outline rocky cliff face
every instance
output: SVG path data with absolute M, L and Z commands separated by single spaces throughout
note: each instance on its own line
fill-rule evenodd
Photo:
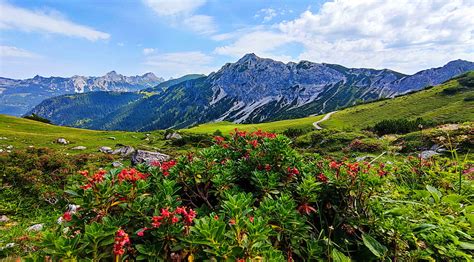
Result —
M 104 76 L 96 77 L 74 76 L 70 78 L 56 77 L 48 77 L 36 76 L 31 79 L 19 80 L 4 78 L 0 78 L 0 114 L 20 115 L 24 114 L 45 99 L 59 95 L 97 91 L 136 91 L 155 86 L 164 81 L 164 79 L 157 77 L 152 73 L 147 73 L 141 76 L 124 76 L 113 71 L 111 71 Z
M 453 61 L 442 67 L 422 71 L 412 75 L 406 75 L 387 69 L 348 68 L 334 64 L 314 63 L 307 61 L 284 63 L 270 59 L 260 58 L 253 54 L 247 54 L 235 63 L 228 63 L 218 71 L 207 76 L 196 76 L 196 78 L 170 83 L 165 86 L 146 90 L 154 91 L 154 95 L 140 98 L 119 108 L 100 119 L 87 119 L 87 124 L 81 127 L 101 129 L 149 130 L 167 128 L 181 128 L 199 123 L 225 120 L 240 123 L 252 123 L 300 117 L 328 112 L 360 102 L 395 96 L 410 91 L 419 90 L 427 86 L 439 84 L 457 75 L 474 69 L 474 63 L 460 60 Z M 76 109 L 67 105 L 67 99 L 56 99 L 54 103 L 47 103 L 48 99 L 31 112 L 56 112 L 44 116 L 55 122 L 68 125 L 85 122 L 70 118 L 66 121 L 58 117 Z

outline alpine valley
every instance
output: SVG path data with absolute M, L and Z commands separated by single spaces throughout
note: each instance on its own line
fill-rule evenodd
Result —
M 97 78 L 85 78 L 79 89 L 73 84 L 78 78 L 41 78 L 50 84 L 36 84 L 40 94 L 34 97 L 50 98 L 45 100 L 28 112 L 51 120 L 54 124 L 94 129 L 144 131 L 169 128 L 182 128 L 213 121 L 229 121 L 237 123 L 254 123 L 295 118 L 324 113 L 363 102 L 392 97 L 442 83 L 455 76 L 474 69 L 474 63 L 462 60 L 452 61 L 441 67 L 424 70 L 412 75 L 407 75 L 387 69 L 348 68 L 335 64 L 315 63 L 307 61 L 285 63 L 259 57 L 254 54 L 247 54 L 236 62 L 226 64 L 218 71 L 207 76 L 199 75 L 188 75 L 181 78 L 163 82 L 160 78 L 152 77 L 145 81 L 150 75 L 135 77 L 136 81 L 124 81 L 122 86 L 111 80 L 105 85 L 96 84 Z M 2 79 L 3 82 L 10 82 L 22 88 L 28 82 L 39 83 L 40 77 L 22 81 Z M 11 88 L 4 88 L 0 99 L 7 99 Z M 34 102 L 22 100 L 25 104 L 22 111 Z M 87 91 L 102 90 L 98 92 L 83 92 Z M 18 109 L 15 113 L 23 113 Z M 66 93 L 77 93 L 62 95 Z
M 124 76 L 112 71 L 101 77 L 96 77 L 74 76 L 69 78 L 57 77 L 43 77 L 38 75 L 31 79 L 19 80 L 0 77 L 0 114 L 7 114 L 17 116 L 23 115 L 45 99 L 66 94 L 82 93 L 94 91 L 137 91 L 146 88 L 155 86 L 165 80 L 156 76 L 152 73 L 147 73 L 141 76 Z

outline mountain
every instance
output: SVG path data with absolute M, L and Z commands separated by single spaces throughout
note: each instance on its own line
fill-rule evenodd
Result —
M 30 112 L 47 118 L 58 124 L 96 129 L 117 130 L 149 130 L 167 128 L 181 128 L 201 123 L 217 121 L 230 121 L 236 123 L 253 123 L 294 118 L 323 113 L 364 101 L 370 101 L 386 97 L 391 97 L 411 91 L 419 90 L 429 85 L 439 84 L 461 73 L 474 69 L 474 63 L 461 60 L 453 61 L 442 67 L 421 71 L 413 75 L 406 75 L 387 69 L 347 68 L 336 64 L 314 63 L 307 61 L 285 63 L 258 57 L 254 54 L 247 54 L 235 63 L 228 63 L 218 71 L 209 75 L 183 81 L 159 90 L 123 106 L 100 118 L 89 118 L 85 116 L 65 119 L 61 117 L 76 109 L 68 105 L 75 96 L 64 99 L 55 98 L 55 103 L 46 100 Z M 108 102 L 101 105 L 108 107 Z
M 152 73 L 147 73 L 141 76 L 124 76 L 112 71 L 101 77 L 96 77 L 74 76 L 69 78 L 57 77 L 48 77 L 36 76 L 30 79 L 20 80 L 4 78 L 0 77 L 0 114 L 20 115 L 24 114 L 45 99 L 56 96 L 67 94 L 91 92 L 92 91 L 136 91 L 155 86 L 165 80 L 156 76 Z

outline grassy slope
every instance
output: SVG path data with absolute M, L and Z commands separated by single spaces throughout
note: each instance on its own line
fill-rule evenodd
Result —
M 108 146 L 114 148 L 116 144 L 123 144 L 145 149 L 158 149 L 166 152 L 166 141 L 162 140 L 163 135 L 162 131 L 150 132 L 152 138 L 155 137 L 151 142 L 145 140 L 145 133 L 115 131 L 97 131 L 59 126 L 51 125 L 26 119 L 3 115 L 0 115 L 0 137 L 6 137 L 8 140 L 0 139 L 0 148 L 4 149 L 11 144 L 15 148 L 24 148 L 29 146 L 42 147 L 48 147 L 61 150 L 70 153 L 97 152 L 98 148 L 102 146 Z M 71 142 L 69 145 L 61 145 L 53 142 L 57 139 L 62 137 Z M 76 146 L 86 146 L 88 150 L 70 150 Z M 115 136 L 116 140 L 109 139 Z
M 285 120 L 265 123 L 251 124 L 237 124 L 229 122 L 221 122 L 204 124 L 193 127 L 189 129 L 183 129 L 182 131 L 186 132 L 199 133 L 212 133 L 219 129 L 223 134 L 227 134 L 237 128 L 241 130 L 252 131 L 260 130 L 267 131 L 281 132 L 289 128 L 311 128 L 313 123 L 313 122 L 317 121 L 324 116 L 313 116 L 309 117 L 296 119 Z
M 321 124 L 322 128 L 337 129 L 342 129 L 346 128 L 353 129 L 361 129 L 374 124 L 385 119 L 391 119 L 404 118 L 413 119 L 420 117 L 438 122 L 469 121 L 474 121 L 474 101 L 464 101 L 465 97 L 474 95 L 474 90 L 462 92 L 452 95 L 445 95 L 440 93 L 446 88 L 453 87 L 460 85 L 456 80 L 452 80 L 444 84 L 422 91 L 388 100 L 365 104 L 345 109 L 332 115 L 330 119 Z M 474 72 L 470 72 L 470 77 L 474 77 Z
M 421 117 L 439 122 L 456 121 L 474 121 L 474 102 L 468 102 L 463 100 L 465 97 L 474 95 L 473 89 L 453 95 L 444 95 L 440 93 L 443 89 L 459 85 L 455 79 L 444 84 L 425 90 L 393 99 L 364 104 L 344 109 L 332 115 L 328 120 L 321 123 L 320 126 L 330 129 L 348 129 L 357 130 L 365 128 L 385 119 L 406 118 L 414 118 Z M 236 128 L 247 130 L 249 131 L 259 129 L 270 131 L 283 131 L 288 128 L 307 128 L 312 126 L 312 123 L 322 118 L 322 116 L 314 116 L 310 117 L 257 124 L 237 124 L 226 122 L 203 124 L 183 131 L 199 133 L 211 133 L 218 129 L 225 133 L 229 132 Z M 474 72 L 470 72 L 469 76 L 474 78 Z

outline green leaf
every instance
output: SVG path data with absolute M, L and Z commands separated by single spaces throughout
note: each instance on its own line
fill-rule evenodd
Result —
M 459 246 L 463 249 L 474 250 L 474 243 L 468 242 L 459 242 Z
M 367 234 L 363 234 L 362 237 L 364 245 L 376 256 L 379 258 L 383 257 L 387 251 L 388 251 L 386 247 L 380 243 L 375 239 L 369 235 Z
M 332 253 L 331 255 L 334 262 L 350 262 L 351 260 L 351 259 L 341 252 L 335 248 L 332 249 Z
M 426 189 L 428 190 L 435 201 L 436 203 L 440 203 L 439 202 L 442 196 L 442 193 L 437 189 L 436 188 L 429 185 L 426 185 Z
M 77 192 L 70 190 L 65 190 L 64 192 L 71 195 L 76 197 L 80 197 L 80 196 Z

